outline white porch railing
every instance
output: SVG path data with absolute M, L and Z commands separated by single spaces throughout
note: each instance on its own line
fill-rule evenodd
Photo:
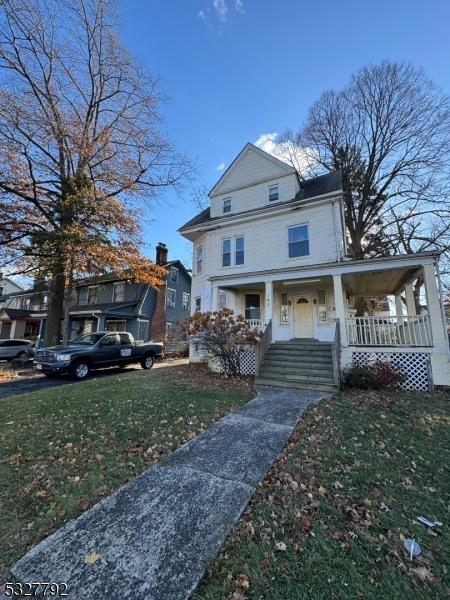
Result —
M 252 328 L 256 327 L 262 331 L 266 329 L 268 323 L 264 320 L 260 319 L 246 319 L 246 320 Z
M 351 317 L 346 319 L 347 332 L 349 345 L 360 346 L 424 347 L 425 346 L 433 346 L 430 320 L 428 315 L 421 315 L 417 316 L 399 316 L 377 317 L 372 316 L 362 317 Z

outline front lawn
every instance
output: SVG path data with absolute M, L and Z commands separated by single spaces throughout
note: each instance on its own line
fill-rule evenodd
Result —
M 309 409 L 294 433 L 285 450 L 253 498 L 243 517 L 231 534 L 194 595 L 195 599 L 275 599 L 284 600 L 352 598 L 375 599 L 450 598 L 450 394 L 350 392 L 325 401 Z M 416 538 L 422 548 L 422 555 L 411 563 L 403 547 L 404 537 Z M 443 527 L 432 530 L 414 520 L 420 515 L 442 522 Z
M 32 546 L 66 521 L 75 517 L 90 506 L 203 430 L 220 417 L 247 401 L 253 394 L 249 382 L 236 382 L 210 373 L 202 367 L 182 365 L 99 378 L 8 398 L 0 403 L 0 574 L 5 576 L 8 567 Z

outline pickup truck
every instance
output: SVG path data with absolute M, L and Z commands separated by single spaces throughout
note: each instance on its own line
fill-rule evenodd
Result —
M 65 373 L 69 374 L 73 380 L 83 380 L 88 376 L 91 370 L 104 367 L 117 366 L 123 366 L 140 362 L 143 369 L 149 369 L 153 366 L 155 358 L 163 356 L 163 344 L 151 342 L 145 343 L 135 342 L 133 336 L 127 332 L 119 332 L 102 331 L 84 335 L 72 341 L 66 345 L 58 345 L 37 350 L 34 363 L 36 369 L 50 377 Z

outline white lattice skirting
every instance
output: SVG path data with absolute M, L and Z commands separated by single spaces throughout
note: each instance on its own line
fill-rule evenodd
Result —
M 431 373 L 430 358 L 429 354 L 425 353 L 395 352 L 353 352 L 352 357 L 352 364 L 355 366 L 365 366 L 370 362 L 378 360 L 389 361 L 393 367 L 401 372 L 405 375 L 405 380 L 401 386 L 402 389 L 409 390 L 427 390 L 431 388 Z
M 240 353 L 240 362 L 241 374 L 246 375 L 255 375 L 256 364 L 255 357 L 255 352 L 253 348 L 248 349 L 244 350 Z M 225 371 L 224 370 L 221 364 L 220 371 L 221 372 Z

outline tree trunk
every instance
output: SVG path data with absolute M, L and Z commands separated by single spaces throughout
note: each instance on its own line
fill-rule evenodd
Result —
M 64 270 L 62 267 L 54 277 L 49 289 L 49 301 L 47 315 L 47 319 L 43 346 L 46 347 L 60 343 L 61 331 L 61 323 L 63 315 L 65 284 L 65 277 Z
M 66 344 L 68 342 L 70 330 L 70 309 L 72 302 L 73 283 L 70 275 L 69 278 L 69 282 L 65 290 L 64 296 L 63 311 L 63 315 L 62 334 L 63 344 Z

